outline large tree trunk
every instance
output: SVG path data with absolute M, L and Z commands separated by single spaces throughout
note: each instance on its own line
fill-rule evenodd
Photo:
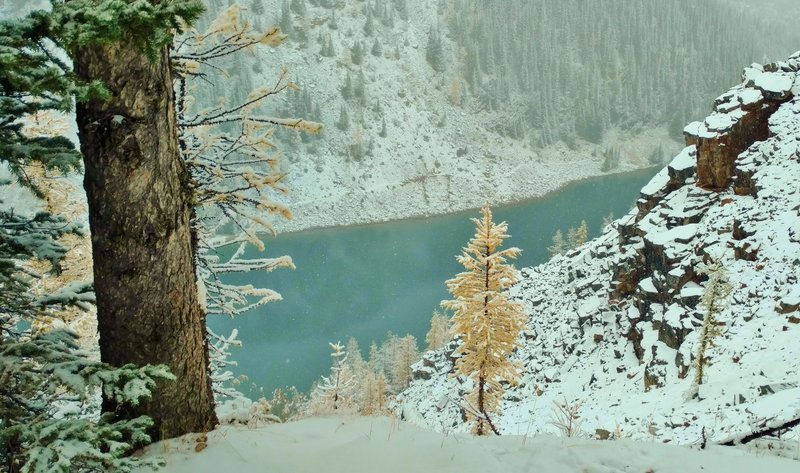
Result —
M 153 440 L 212 429 L 216 423 L 208 366 L 205 318 L 198 301 L 190 234 L 191 197 L 188 170 L 179 156 L 172 81 L 167 47 L 163 49 L 157 61 L 149 60 L 131 43 L 85 47 L 75 54 L 75 70 L 83 80 L 101 80 L 111 92 L 110 100 L 95 100 L 77 105 L 78 126 L 85 163 L 84 184 L 88 198 L 94 262 L 94 274 L 102 361 L 118 366 L 125 364 L 166 364 L 177 378 L 176 382 L 160 382 L 149 401 L 134 407 L 119 406 L 109 399 L 104 400 L 103 409 L 127 418 L 148 414 L 156 422 L 152 430 Z

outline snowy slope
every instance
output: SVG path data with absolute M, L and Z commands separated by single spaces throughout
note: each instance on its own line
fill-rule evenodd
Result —
M 531 317 L 516 358 L 524 364 L 523 383 L 507 391 L 498 423 L 503 433 L 558 432 L 553 425 L 553 402 L 582 402 L 583 429 L 588 436 L 602 435 L 600 429 L 626 437 L 684 444 L 698 444 L 705 433 L 710 441 L 723 441 L 800 417 L 800 137 L 800 56 L 798 52 L 788 62 L 747 68 L 741 84 L 717 99 L 713 115 L 686 128 L 689 145 L 644 188 L 637 208 L 608 228 L 601 237 L 538 267 L 522 269 L 522 281 L 512 291 Z M 441 431 L 465 431 L 459 401 L 465 386 L 449 375 L 448 349 L 428 353 L 415 367 L 417 380 L 399 397 L 398 410 L 404 418 Z M 720 318 L 724 324 L 698 397 L 691 398 L 694 353 L 704 313 L 698 302 L 706 282 L 697 265 L 710 257 L 719 259 L 728 272 L 734 290 Z M 727 186 L 712 191 L 699 188 L 696 181 L 709 179 L 720 172 L 731 172 Z M 800 433 L 797 428 L 783 437 L 792 441 L 786 454 L 800 459 Z M 738 146 L 745 151 L 727 163 L 725 153 Z M 754 117 L 764 118 L 771 113 L 760 137 Z
M 207 434 L 207 447 L 198 453 L 196 434 L 150 446 L 148 455 L 162 455 L 167 461 L 164 473 L 239 472 L 314 473 L 318 472 L 345 473 L 379 472 L 385 473 L 435 472 L 483 473 L 490 472 L 602 473 L 621 472 L 642 473 L 647 472 L 670 473 L 698 472 L 717 473 L 749 473 L 755 471 L 786 473 L 797 471 L 797 462 L 779 458 L 749 455 L 737 450 L 720 447 L 703 452 L 681 447 L 623 440 L 611 442 L 558 438 L 546 435 L 529 438 L 518 436 L 482 438 L 462 434 L 444 435 L 420 429 L 413 425 L 383 417 L 361 417 L 357 418 L 314 418 L 255 429 L 223 427 Z

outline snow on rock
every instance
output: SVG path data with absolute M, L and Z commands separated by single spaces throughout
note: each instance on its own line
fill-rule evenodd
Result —
M 654 244 L 662 246 L 666 245 L 672 242 L 681 242 L 685 243 L 691 241 L 696 236 L 698 229 L 698 224 L 690 224 L 683 226 L 674 228 L 658 233 L 648 235 L 646 238 Z
M 696 146 L 688 146 L 681 151 L 670 163 L 667 167 L 677 172 L 693 168 L 696 166 Z
M 239 427 L 219 427 L 204 437 L 194 434 L 156 444 L 148 448 L 146 456 L 162 455 L 166 461 L 165 473 L 271 472 L 282 473 L 306 472 L 347 473 L 376 472 L 388 473 L 433 472 L 482 473 L 500 471 L 563 473 L 586 472 L 637 472 L 679 473 L 699 471 L 706 473 L 749 473 L 756 471 L 775 473 L 793 473 L 797 471 L 797 462 L 780 458 L 759 456 L 735 449 L 715 447 L 702 451 L 685 447 L 623 440 L 601 442 L 577 438 L 559 438 L 547 435 L 528 436 L 523 433 L 517 436 L 477 437 L 466 434 L 428 432 L 408 423 L 385 417 L 368 417 L 346 418 L 331 417 L 308 419 L 254 429 Z M 670 421 L 681 422 L 681 417 Z
M 793 85 L 795 77 L 795 74 L 767 73 L 765 72 L 758 75 L 754 78 L 754 86 L 763 92 L 766 96 L 774 98 L 784 98 L 788 96 Z
M 669 181 L 669 177 L 667 169 L 663 167 L 641 190 L 641 194 L 644 196 L 652 196 L 664 190 L 664 189 Z
M 553 425 L 553 402 L 582 402 L 583 431 L 593 437 L 597 431 L 618 432 L 624 437 L 682 444 L 698 444 L 704 436 L 710 443 L 740 438 L 756 430 L 799 418 L 800 350 L 800 202 L 800 98 L 759 99 L 772 92 L 788 90 L 784 76 L 795 77 L 800 61 L 747 68 L 744 77 L 762 88 L 739 85 L 718 99 L 719 103 L 761 104 L 756 113 L 742 117 L 752 129 L 764 129 L 756 135 L 735 127 L 716 142 L 717 146 L 735 145 L 740 151 L 733 158 L 734 174 L 724 180 L 724 187 L 700 188 L 700 166 L 695 169 L 691 161 L 719 151 L 697 135 L 706 125 L 698 121 L 687 127 L 688 146 L 643 189 L 637 208 L 608 228 L 605 234 L 576 251 L 537 267 L 521 269 L 521 281 L 510 294 L 524 304 L 531 318 L 515 358 L 524 366 L 520 385 L 508 389 L 495 423 L 504 434 L 559 432 Z M 467 389 L 463 380 L 451 376 L 453 345 L 423 356 L 440 369 L 425 379 L 417 379 L 395 401 L 398 414 L 439 431 L 468 431 L 462 417 L 461 397 Z M 722 334 L 707 354 L 711 360 L 697 398 L 693 363 L 705 309 L 700 302 L 707 280 L 697 264 L 718 258 L 728 273 L 733 291 L 720 317 Z M 800 428 L 796 427 L 771 444 L 787 442 L 797 451 Z M 444 406 L 434 404 L 432 399 L 450 399 Z M 674 177 L 677 170 L 688 172 L 679 179 Z

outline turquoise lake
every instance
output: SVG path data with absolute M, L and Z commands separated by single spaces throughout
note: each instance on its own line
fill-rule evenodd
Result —
M 228 335 L 232 328 L 238 328 L 243 347 L 231 349 L 238 366 L 232 369 L 236 375 L 245 374 L 250 382 L 239 389 L 253 397 L 292 385 L 305 392 L 320 375 L 328 374 L 331 360 L 328 343 L 356 338 L 365 355 L 372 341 L 382 342 L 389 331 L 402 336 L 409 333 L 416 337 L 422 350 L 432 313 L 448 295 L 444 282 L 463 269 L 454 259 L 475 232 L 469 218 L 478 216 L 477 210 L 435 217 L 359 226 L 313 230 L 283 235 L 267 240 L 266 255 L 291 255 L 297 267 L 296 271 L 281 269 L 270 273 L 237 275 L 226 279 L 275 289 L 285 298 L 233 319 L 217 316 L 209 317 L 209 325 L 218 333 Z M 549 257 L 547 250 L 557 229 L 565 232 L 586 219 L 590 238 L 598 235 L 603 219 L 611 213 L 618 218 L 627 213 L 638 197 L 638 190 L 655 174 L 654 169 L 589 179 L 574 183 L 545 197 L 493 209 L 495 221 L 508 221 L 510 237 L 504 247 L 516 246 L 524 250 L 515 265 L 519 268 L 544 263 Z

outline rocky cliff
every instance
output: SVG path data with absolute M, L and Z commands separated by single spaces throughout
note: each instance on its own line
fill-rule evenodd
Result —
M 743 71 L 743 82 L 715 100 L 713 114 L 685 128 L 687 146 L 641 190 L 641 197 L 630 213 L 606 228 L 602 236 L 541 266 L 521 270 L 522 280 L 511 292 L 524 305 L 531 319 L 515 357 L 524 365 L 523 382 L 507 390 L 499 423 L 502 433 L 521 434 L 553 430 L 553 402 L 581 403 L 582 429 L 588 435 L 617 435 L 689 444 L 737 438 L 800 416 L 800 119 L 800 51 L 786 61 L 763 66 L 754 64 Z M 464 430 L 461 401 L 467 383 L 450 375 L 453 341 L 448 348 L 427 354 L 415 367 L 416 380 L 398 399 L 398 409 L 405 417 L 441 430 Z M 697 396 L 693 396 L 693 362 L 704 312 L 699 302 L 708 279 L 697 268 L 712 259 L 722 262 L 734 288 L 720 317 L 722 335 L 710 351 L 710 365 Z

